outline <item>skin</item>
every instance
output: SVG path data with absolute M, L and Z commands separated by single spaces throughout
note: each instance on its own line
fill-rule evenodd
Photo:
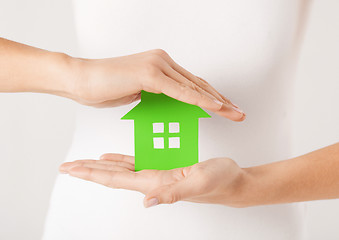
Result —
M 72 99 L 82 104 L 98 107 L 112 107 L 127 104 L 140 99 L 141 90 L 156 93 L 163 93 L 178 100 L 204 108 L 234 121 L 241 121 L 245 119 L 245 114 L 228 99 L 218 92 L 204 80 L 194 75 L 176 63 L 164 50 L 158 49 L 126 56 L 103 59 L 83 59 L 71 57 L 65 54 L 46 51 L 0 38 L 0 92 L 33 92 L 54 94 Z
M 228 158 L 215 158 L 187 167 L 167 171 L 147 170 L 134 172 L 134 157 L 117 154 L 105 154 L 98 160 L 82 160 L 61 164 L 60 171 L 79 178 L 99 183 L 112 188 L 121 188 L 139 191 L 145 194 L 144 206 L 148 207 L 165 203 L 173 203 L 181 200 L 202 203 L 211 203 L 239 207 L 335 198 L 339 198 L 339 143 L 296 158 L 264 165 L 247 168 L 241 168 L 232 160 Z M 46 51 L 0 38 L 0 92 L 30 92 L 47 93 L 70 98 L 82 104 L 98 107 L 112 107 L 130 103 L 139 99 L 141 90 L 157 93 L 162 93 L 182 101 L 202 107 L 234 121 L 241 121 L 245 119 L 245 114 L 234 104 L 215 90 L 210 84 L 181 67 L 164 51 L 158 49 L 127 56 L 104 59 L 83 59 L 71 57 L 65 54 Z
M 332 145 L 305 155 L 283 161 L 247 168 L 240 168 L 236 162 L 228 158 L 214 158 L 188 167 L 169 170 L 143 170 L 138 172 L 134 172 L 134 157 L 117 154 L 103 154 L 99 160 L 81 160 L 65 163 L 60 166 L 60 172 L 86 180 L 94 182 L 113 188 L 120 188 L 138 191 L 145 194 L 144 202 L 145 208 L 161 204 L 170 204 L 180 201 L 187 201 L 201 203 L 221 204 L 233 207 L 244 207 L 262 205 L 339 198 L 339 143 Z

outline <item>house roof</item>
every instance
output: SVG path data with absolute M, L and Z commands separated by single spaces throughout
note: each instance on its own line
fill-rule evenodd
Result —
M 120 119 L 146 119 L 150 117 L 154 120 L 158 119 L 162 120 L 164 119 L 169 120 L 174 118 L 178 119 L 182 119 L 203 118 L 207 118 L 211 117 L 210 115 L 200 108 L 200 107 L 182 102 L 172 98 L 164 94 L 158 94 L 141 91 L 141 102 Z

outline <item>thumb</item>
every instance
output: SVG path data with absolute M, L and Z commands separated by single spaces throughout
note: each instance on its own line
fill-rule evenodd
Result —
M 190 197 L 198 194 L 199 190 L 199 188 L 188 179 L 185 179 L 180 181 L 170 184 L 159 187 L 153 190 L 148 193 L 147 194 L 144 199 L 144 205 L 146 208 L 154 206 L 160 204 L 172 204 L 178 201 L 186 199 Z

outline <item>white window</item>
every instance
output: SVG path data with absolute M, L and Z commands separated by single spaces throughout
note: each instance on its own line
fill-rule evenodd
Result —
M 158 123 L 153 123 L 153 134 L 154 132 L 153 141 L 153 145 L 154 149 L 164 149 L 165 147 L 165 136 L 166 138 L 166 148 L 180 148 L 180 137 L 177 135 L 180 131 L 180 127 L 179 122 L 170 122 L 167 129 L 167 122 L 166 125 L 166 132 L 165 134 L 164 122 L 156 122 Z M 168 147 L 167 145 L 168 142 Z
M 153 140 L 153 145 L 155 149 L 164 149 L 164 138 L 162 137 L 154 137 Z
M 169 137 L 169 148 L 180 148 L 180 137 Z
M 169 133 L 179 133 L 180 131 L 179 123 L 177 122 L 172 122 L 170 123 L 169 124 Z
M 153 123 L 153 133 L 164 133 L 164 123 Z

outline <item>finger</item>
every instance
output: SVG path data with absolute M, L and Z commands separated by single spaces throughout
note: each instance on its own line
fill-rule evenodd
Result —
M 164 82 L 162 85 L 162 92 L 167 95 L 180 101 L 195 105 L 213 111 L 219 115 L 227 118 L 234 121 L 241 121 L 245 119 L 245 114 L 239 109 L 229 104 L 224 104 L 216 99 L 212 99 L 203 94 L 199 93 L 199 92 L 192 89 L 186 85 L 180 84 L 168 77 L 164 75 Z
M 164 89 L 164 81 L 152 82 L 152 85 L 159 85 L 151 92 L 156 92 L 160 89 L 162 93 L 177 99 L 181 101 L 199 106 L 205 108 L 214 112 L 216 112 L 220 115 L 235 121 L 242 121 L 245 119 L 245 115 L 242 110 L 240 110 L 238 106 L 232 103 L 226 98 L 219 93 L 210 85 L 206 81 L 199 78 L 194 75 L 179 65 L 164 51 L 157 51 L 157 55 L 159 56 L 168 64 L 161 64 L 164 66 L 169 65 L 176 71 L 185 77 L 190 80 L 201 88 L 208 92 L 212 95 L 216 92 L 216 96 L 213 96 L 212 101 L 209 97 L 200 100 L 200 105 L 198 99 L 194 98 L 190 100 L 185 95 L 189 95 L 189 90 L 183 90 L 188 93 L 183 95 L 182 91 L 178 91 L 177 87 L 169 85 L 172 82 L 167 80 L 168 84 L 165 80 L 165 86 L 170 87 L 167 94 Z M 222 111 L 218 113 L 216 110 L 218 103 L 220 108 L 224 102 L 231 103 L 231 105 L 227 112 Z M 178 84 L 183 89 L 192 87 L 192 84 Z M 233 110 L 235 112 L 229 118 L 229 110 Z M 222 101 L 217 97 L 215 97 L 219 95 L 222 97 L 223 101 Z M 207 107 L 202 106 L 207 103 Z M 202 84 L 205 88 L 201 87 Z M 184 87 L 188 85 L 190 87 Z M 235 118 L 234 115 L 238 115 Z M 179 93 L 180 97 L 177 96 Z M 170 77 L 167 78 L 171 79 Z M 211 102 L 214 101 L 215 103 Z
M 221 95 L 220 96 L 226 104 L 230 104 L 237 109 L 234 111 L 237 111 L 244 112 L 239 108 L 240 107 L 232 102 L 232 101 L 221 94 L 212 86 L 206 81 L 203 79 L 197 76 L 196 76 L 199 80 L 200 82 L 201 80 L 202 84 L 207 84 L 209 87 L 209 89 L 217 94 Z M 243 118 L 237 120 L 237 121 L 241 121 L 245 119 L 245 112 Z
M 96 163 L 104 165 L 109 165 L 120 166 L 126 168 L 132 168 L 130 169 L 134 170 L 134 164 L 133 164 L 129 162 L 123 161 L 119 161 L 103 160 L 95 160 Z
M 169 77 L 173 79 L 178 82 L 188 86 L 194 90 L 198 91 L 198 92 L 207 96 L 212 99 L 215 99 L 221 102 L 225 103 L 223 99 L 219 96 L 215 96 L 199 86 L 195 82 L 191 81 L 185 77 L 168 65 L 164 67 L 163 68 L 164 74 Z
M 196 196 L 201 195 L 202 193 L 203 186 L 199 186 L 198 181 L 196 182 L 188 178 L 181 181 L 171 184 L 160 187 L 148 193 L 147 194 L 144 200 L 144 205 L 146 208 L 160 204 L 172 204 L 178 201 L 184 200 Z
M 233 104 L 230 99 L 227 98 L 216 90 L 216 89 L 205 80 L 202 78 L 198 76 L 194 76 L 201 82 L 201 85 L 207 85 L 207 84 L 209 85 L 209 89 L 217 94 L 226 102 Z
M 141 97 L 141 92 L 137 92 L 137 93 L 130 95 L 125 96 L 117 99 L 104 101 L 100 102 L 91 102 L 74 99 L 75 100 L 82 104 L 99 108 L 110 107 L 114 107 L 129 104 L 140 99 Z
M 169 65 L 163 67 L 163 70 L 166 75 L 171 78 L 190 87 L 194 90 L 196 90 L 200 92 L 202 94 L 204 94 L 213 99 L 216 99 L 221 102 L 225 103 L 224 99 L 222 98 L 217 94 L 212 93 L 206 89 L 206 87 L 200 85 L 199 82 L 195 81 L 193 81 L 174 69 Z
M 102 160 L 117 161 L 121 161 L 130 163 L 134 165 L 135 161 L 135 160 L 134 156 L 119 154 L 111 153 L 107 153 L 100 156 L 101 161 Z
M 62 173 L 68 173 L 68 170 L 73 167 L 77 165 L 80 165 L 80 162 L 83 161 L 96 161 L 94 160 L 76 160 L 78 161 L 68 162 L 62 163 L 59 168 L 59 172 Z
M 109 164 L 91 163 L 84 163 L 81 165 L 76 165 L 79 166 L 89 168 L 106 170 L 111 171 L 134 171 L 134 168 L 133 168 L 129 166 L 125 166 L 121 163 L 123 162 L 115 162 L 117 163 Z
M 93 168 L 81 167 L 76 167 L 69 169 L 69 174 L 74 177 L 93 182 L 112 188 L 121 188 L 131 190 L 135 190 L 141 192 L 147 191 L 147 185 L 143 176 L 134 172 L 120 171 L 111 171 Z
M 115 172 L 122 171 L 134 171 L 134 168 L 129 168 L 116 164 L 109 164 L 91 163 L 86 163 L 85 161 L 85 163 L 74 165 L 74 167 L 82 167 L 96 169 L 100 169 L 110 171 L 117 171 Z M 70 170 L 72 168 L 71 166 Z
M 221 111 L 215 112 L 219 115 L 234 121 L 239 122 L 245 120 L 246 116 L 246 115 L 243 111 L 238 108 L 235 107 L 230 104 L 223 104 L 222 108 L 219 110 Z
M 160 55 L 169 65 L 171 68 L 180 74 L 187 79 L 191 81 L 203 89 L 207 92 L 211 94 L 220 101 L 225 102 L 230 102 L 228 99 L 221 94 L 215 89 L 207 82 L 196 76 L 178 64 L 166 53 Z
M 83 104 L 88 105 L 98 108 L 115 107 L 129 104 L 133 103 L 135 101 L 140 100 L 141 96 L 141 94 L 139 91 L 138 93 L 113 100 L 108 100 L 103 102 L 91 104 L 92 103 L 85 103 Z
M 220 113 L 220 115 L 230 119 L 234 121 L 241 121 L 245 119 L 245 115 L 241 109 L 235 105 L 229 100 L 225 100 L 219 96 L 217 93 L 218 99 L 218 100 L 224 102 L 224 106 L 225 106 Z M 193 82 L 184 77 L 179 73 L 172 69 L 172 68 L 168 67 L 165 73 L 170 77 L 188 86 L 192 86 L 191 89 L 196 90 L 202 94 L 204 94 L 213 99 L 215 95 L 212 95 Z M 207 81 L 206 84 L 208 85 Z
M 231 101 L 229 100 L 221 94 L 207 82 L 206 81 L 202 81 L 201 79 L 182 67 L 174 61 L 172 66 L 174 70 L 175 70 L 188 79 L 193 82 L 197 85 L 203 89 L 207 92 L 211 94 L 215 97 L 220 101 L 227 103 L 228 103 Z
M 175 81 L 171 78 L 165 75 L 163 75 L 162 82 L 160 88 L 161 92 L 167 95 L 180 101 L 195 105 L 212 111 L 215 112 L 219 111 L 222 107 L 223 103 L 214 98 L 212 98 L 204 94 L 202 94 L 198 91 L 191 88 L 191 86 L 186 85 L 182 83 L 179 83 Z
M 85 167 L 102 169 L 120 171 L 134 171 L 134 165 L 130 163 L 126 162 L 113 161 L 99 160 L 77 160 L 77 161 L 66 163 L 60 166 L 60 170 L 64 173 L 67 173 L 69 169 L 74 167 L 76 166 L 80 166 Z
M 206 91 L 215 96 L 218 96 L 218 100 L 220 98 L 222 102 L 227 103 L 227 104 L 231 103 L 231 101 L 220 93 L 214 88 L 206 81 L 202 81 L 202 79 L 196 76 L 191 73 L 190 74 L 192 75 L 189 79 L 194 82 Z

